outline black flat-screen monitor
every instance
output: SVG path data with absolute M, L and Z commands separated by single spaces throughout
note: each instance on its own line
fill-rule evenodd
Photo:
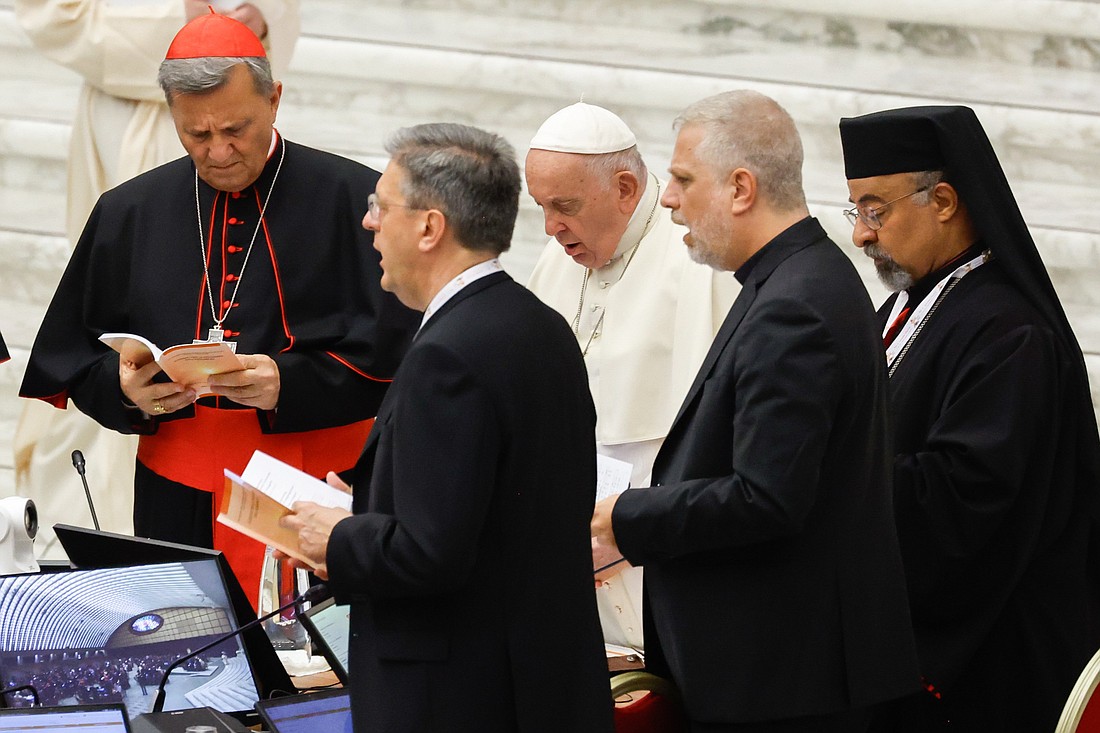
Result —
M 116 567 L 207 558 L 215 558 L 218 562 L 225 580 L 231 604 L 241 625 L 255 619 L 256 614 L 249 595 L 245 593 L 221 551 L 212 549 L 120 534 L 63 524 L 54 524 L 54 531 L 65 550 L 73 567 L 80 568 Z M 243 633 L 246 648 L 252 661 L 261 697 L 269 697 L 278 692 L 294 690 L 294 686 L 263 628 L 258 626 Z M 259 588 L 250 591 L 258 595 Z M 245 720 L 251 724 L 255 720 Z
M 223 556 L 220 550 L 132 536 L 59 523 L 52 526 L 73 567 L 83 568 L 94 567 L 115 567 L 142 564 L 152 564 Z
M 130 733 L 131 730 L 125 708 L 121 703 L 105 703 L 62 707 L 45 707 L 0 709 L 0 733 L 35 731 L 43 733 L 64 733 L 68 731 L 75 733 Z
M 33 685 L 43 706 L 59 706 L 109 702 L 125 704 L 131 718 L 148 711 L 168 664 L 240 626 L 217 559 L 206 559 L 164 564 L 73 570 L 63 573 L 0 576 L 0 687 Z M 172 671 L 167 684 L 165 710 L 207 707 L 246 718 L 259 698 L 251 660 L 239 636 L 234 636 Z M 10 707 L 20 707 L 30 702 L 14 693 L 6 698 Z
M 315 733 L 320 730 L 329 733 L 352 733 L 352 722 L 348 689 L 340 689 L 316 693 L 291 696 L 262 701 L 258 705 L 258 710 L 271 733 Z

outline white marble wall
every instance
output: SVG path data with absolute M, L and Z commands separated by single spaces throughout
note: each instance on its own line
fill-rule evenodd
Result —
M 671 120 L 683 106 L 703 96 L 732 88 L 754 88 L 774 97 L 790 110 L 802 132 L 807 153 L 806 178 L 811 207 L 837 241 L 845 244 L 851 231 L 839 213 L 847 198 L 840 158 L 837 119 L 889 107 L 931 103 L 962 103 L 975 107 L 999 154 L 1088 356 L 1095 384 L 1100 385 L 1100 317 L 1096 310 L 1100 265 L 1100 115 L 1100 3 L 1075 0 L 835 0 L 827 4 L 808 0 L 678 0 L 371 0 L 306 0 L 302 39 L 287 79 L 279 129 L 293 139 L 383 165 L 382 141 L 388 132 L 402 125 L 441 120 L 465 121 L 501 132 L 523 153 L 527 139 L 547 115 L 581 97 L 619 112 L 634 128 L 653 169 L 664 170 L 672 144 Z M 15 393 L 35 329 L 67 257 L 63 228 L 65 154 L 78 79 L 37 56 L 13 19 L 10 0 L 0 0 L 0 327 L 13 350 L 13 361 L 0 367 L 0 497 L 11 491 L 9 443 L 19 405 Z M 543 241 L 539 212 L 525 199 L 506 266 L 519 280 L 527 277 Z M 884 297 L 869 262 L 849 248 L 875 299 Z

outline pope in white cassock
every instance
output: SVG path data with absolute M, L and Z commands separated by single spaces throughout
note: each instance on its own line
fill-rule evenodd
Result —
M 674 223 L 658 202 L 666 183 L 648 170 L 638 151 L 634 132 L 617 116 L 604 108 L 582 102 L 566 107 L 547 119 L 532 139 L 524 168 L 528 192 L 544 212 L 546 233 L 551 237 L 531 276 L 529 288 L 568 321 L 583 352 L 597 414 L 597 452 L 632 464 L 631 486 L 648 486 L 654 460 L 680 405 L 740 287 L 732 275 L 692 262 L 682 238 L 688 230 Z M 606 642 L 642 649 L 641 602 L 641 568 L 630 568 L 601 584 L 596 593 Z

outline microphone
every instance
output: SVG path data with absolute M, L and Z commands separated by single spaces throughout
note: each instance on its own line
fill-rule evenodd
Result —
M 155 693 L 150 713 L 161 713 L 165 703 L 165 686 L 172 671 L 185 661 L 224 642 L 233 637 L 259 625 L 263 622 L 303 602 L 313 603 L 323 599 L 328 595 L 327 585 L 319 584 L 308 589 L 291 601 L 269 613 L 245 624 L 235 630 L 220 636 L 213 641 L 177 659 L 167 667 Z
M 85 460 L 81 450 L 74 450 L 71 455 L 72 462 L 74 467 L 80 476 L 86 496 L 95 530 L 100 532 L 100 526 L 97 518 L 89 488 L 85 474 Z

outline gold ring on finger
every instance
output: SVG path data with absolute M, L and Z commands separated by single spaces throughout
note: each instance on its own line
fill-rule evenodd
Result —
M 165 412 L 165 408 L 159 399 L 155 399 L 153 402 L 153 409 L 155 414 L 161 414 Z

